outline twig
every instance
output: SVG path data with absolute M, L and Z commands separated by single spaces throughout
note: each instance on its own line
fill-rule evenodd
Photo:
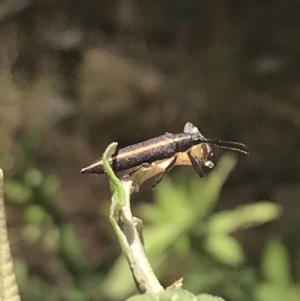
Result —
M 109 179 L 111 188 L 113 193 L 109 219 L 116 234 L 124 254 L 128 262 L 138 288 L 141 292 L 154 293 L 152 294 L 158 293 L 164 290 L 155 275 L 147 259 L 141 239 L 141 229 L 140 224 L 132 214 L 130 204 L 130 199 L 131 193 L 134 189 L 132 180 L 119 180 L 115 175 L 108 161 L 109 157 L 115 152 L 118 143 L 112 143 L 107 148 L 103 156 L 103 164 L 106 172 Z
M 4 200 L 3 185 L 3 172 L 0 168 L 0 300 L 7 301 L 19 301 L 20 297 L 13 268 L 13 263 L 10 250 L 8 238 L 6 221 L 5 212 Z

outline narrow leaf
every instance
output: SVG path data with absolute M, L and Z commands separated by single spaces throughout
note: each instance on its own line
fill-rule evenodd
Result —
M 210 235 L 206 240 L 204 245 L 207 251 L 208 252 L 216 259 L 225 264 L 235 265 L 243 262 L 244 258 L 243 250 L 242 249 L 235 239 L 230 236 L 226 235 Z
M 270 239 L 267 244 L 263 257 L 263 261 L 262 265 L 263 273 L 265 277 L 269 282 L 274 284 L 283 286 L 287 285 L 291 283 L 290 266 L 288 255 L 288 253 L 285 247 L 282 242 L 277 239 Z
M 265 201 L 258 203 L 245 206 L 229 211 L 223 211 L 219 213 L 214 214 L 209 220 L 207 226 L 207 231 L 211 233 L 231 233 L 241 228 L 247 228 L 259 225 L 270 221 L 276 218 L 280 215 L 281 210 L 280 206 L 270 202 Z

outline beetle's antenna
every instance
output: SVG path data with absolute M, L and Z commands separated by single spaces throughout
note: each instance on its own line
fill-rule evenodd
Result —
M 247 146 L 244 144 L 239 142 L 227 141 L 215 139 L 207 139 L 205 138 L 203 142 L 212 144 L 217 146 L 221 148 L 228 149 L 238 152 L 248 155 L 249 154 Z M 201 140 L 203 140 L 202 138 Z

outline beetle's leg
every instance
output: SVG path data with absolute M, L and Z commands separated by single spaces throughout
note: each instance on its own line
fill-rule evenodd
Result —
M 203 177 L 203 171 L 200 163 L 196 157 L 193 157 L 191 153 L 189 152 L 187 152 L 188 155 L 191 162 L 193 168 L 196 173 L 199 177 Z
M 175 166 L 177 158 L 177 156 L 175 156 L 173 160 L 170 163 L 165 169 L 165 170 L 159 177 L 158 181 L 152 186 L 152 190 L 161 182 L 165 174 L 169 171 Z

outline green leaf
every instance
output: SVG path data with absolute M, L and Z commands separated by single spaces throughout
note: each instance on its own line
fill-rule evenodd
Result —
M 57 177 L 56 177 L 52 175 L 48 175 L 44 180 L 42 188 L 43 188 L 43 192 L 45 196 L 45 197 L 52 198 L 59 189 L 61 185 L 61 184 Z
M 180 187 L 176 186 L 166 179 L 165 183 L 159 188 L 160 195 L 157 201 L 158 206 L 156 206 L 157 210 L 160 211 L 164 215 L 161 215 L 161 220 L 156 222 L 155 225 L 168 223 L 169 224 L 173 224 L 175 228 L 185 231 L 193 226 L 196 222 L 198 213 L 191 202 L 189 202 L 189 193 Z M 163 206 L 160 205 L 163 204 Z
M 44 177 L 42 173 L 42 172 L 34 168 L 31 168 L 27 170 L 24 175 L 24 182 L 27 186 L 32 187 L 37 187 L 41 186 L 43 179 L 44 181 Z
M 25 209 L 25 218 L 28 222 L 33 223 L 40 223 L 48 217 L 47 213 L 45 211 L 41 206 L 37 205 L 31 205 Z
M 89 299 L 87 293 L 82 291 L 81 289 L 72 287 L 66 291 L 65 296 L 66 300 L 79 301 L 85 301 Z
M 299 301 L 300 299 L 300 289 L 297 287 L 292 285 L 284 287 L 283 286 L 279 286 L 275 284 L 264 282 L 257 287 L 254 292 L 255 300 L 260 301 L 273 301 L 277 300 L 292 301 Z
M 220 235 L 210 235 L 205 241 L 204 246 L 207 251 L 216 259 L 225 264 L 234 265 L 242 263 L 244 259 L 244 255 L 242 249 L 235 239 L 228 235 L 224 235 L 218 234 Z
M 125 203 L 126 198 L 124 189 L 121 183 L 115 174 L 109 163 L 109 159 L 115 152 L 118 144 L 115 142 L 109 145 L 105 151 L 102 158 L 104 168 L 109 179 L 110 184 L 112 192 L 114 193 L 113 198 L 114 202 L 115 200 L 115 204 L 113 204 L 113 206 L 118 205 L 124 205 Z
M 7 197 L 13 201 L 13 202 L 22 204 L 27 202 L 31 199 L 32 195 L 32 192 L 30 188 L 23 184 L 16 181 L 10 180 L 11 181 L 7 181 L 4 186 L 4 190 Z
M 201 294 L 197 296 L 197 301 L 226 301 L 223 298 L 219 297 L 206 294 Z
M 146 250 L 149 256 L 157 253 L 167 249 L 172 243 L 175 243 L 177 238 L 181 235 L 182 231 L 182 229 L 171 223 L 165 223 L 164 225 L 160 225 L 149 227 L 145 227 L 143 231 L 144 235 L 145 245 Z
M 247 228 L 259 225 L 270 221 L 278 217 L 281 211 L 280 206 L 266 201 L 255 204 L 247 205 L 233 210 L 227 211 L 223 211 L 219 213 L 214 214 L 208 221 L 207 226 L 207 231 L 210 233 L 231 233 L 236 230 L 240 228 Z
M 283 286 L 291 284 L 290 265 L 289 259 L 288 257 L 288 253 L 283 243 L 278 240 L 279 239 L 269 239 L 266 246 L 263 257 L 262 267 L 264 276 L 268 282 L 275 284 Z
M 79 242 L 72 225 L 70 225 L 66 224 L 61 227 L 60 238 L 60 245 L 61 251 L 68 259 L 72 264 L 72 266 L 77 268 L 78 269 L 82 268 L 85 264 L 85 260 L 82 248 L 80 242 Z
M 17 281 L 19 288 L 25 289 L 28 285 L 30 281 L 30 279 L 28 271 L 28 265 L 26 261 L 24 259 L 20 258 L 15 258 L 14 261 L 14 270 L 16 275 Z
M 161 185 L 157 187 L 155 195 L 157 201 L 156 210 L 161 212 L 163 219 L 156 221 L 161 222 L 167 220 L 174 220 L 174 218 L 179 218 L 183 216 L 184 218 L 184 213 L 179 215 L 176 213 L 181 212 L 187 208 L 187 196 L 184 190 L 177 186 L 173 184 L 171 180 L 166 177 Z
M 110 300 L 123 300 L 124 296 L 128 296 L 134 291 L 136 291 L 136 286 L 129 267 L 127 262 L 124 256 L 120 256 L 115 262 L 113 268 L 110 270 L 108 275 L 101 284 L 101 288 L 102 296 Z
M 161 300 L 155 295 L 145 294 L 141 295 L 138 295 L 131 297 L 128 299 L 125 300 L 127 301 L 157 301 Z
M 188 190 L 188 201 L 192 204 L 193 208 L 197 213 L 197 219 L 201 219 L 205 217 L 211 213 L 217 200 L 218 200 L 221 189 L 229 174 L 234 167 L 236 163 L 236 159 L 231 155 L 224 155 L 219 161 L 216 167 L 204 179 L 194 178 L 190 183 Z

